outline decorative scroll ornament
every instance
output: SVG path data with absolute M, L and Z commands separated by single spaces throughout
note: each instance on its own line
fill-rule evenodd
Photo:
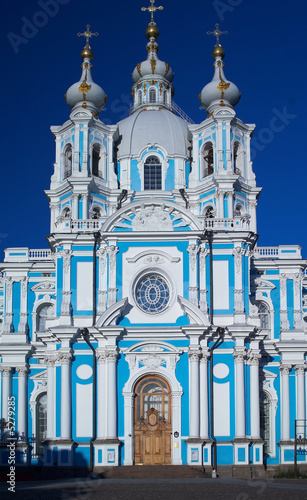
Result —
M 114 245 L 109 245 L 111 246 L 107 247 L 107 252 L 109 255 L 109 260 L 110 270 L 114 271 L 116 264 L 116 254 L 118 253 L 119 249 L 118 247 Z
M 280 290 L 281 296 L 285 297 L 286 295 L 287 277 L 284 273 L 280 275 Z
M 132 221 L 131 226 L 134 231 L 158 231 L 156 230 L 172 231 L 173 227 L 171 219 L 169 213 L 165 212 L 161 206 L 150 206 L 146 207 L 142 206 L 140 211 L 136 215 Z
M 234 248 L 233 253 L 235 260 L 235 267 L 236 273 L 240 273 L 241 269 L 241 265 L 242 261 L 243 249 L 240 247 L 238 246 Z
M 196 267 L 196 262 L 197 254 L 199 250 L 199 248 L 197 245 L 193 244 L 192 244 L 187 247 L 187 248 L 190 258 L 190 262 L 191 270 L 194 271 Z

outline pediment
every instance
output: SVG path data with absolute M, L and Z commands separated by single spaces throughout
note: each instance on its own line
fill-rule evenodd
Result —
M 55 283 L 50 281 L 44 281 L 36 284 L 32 287 L 31 286 L 31 291 L 36 292 L 41 292 L 41 293 L 53 291 L 55 290 Z

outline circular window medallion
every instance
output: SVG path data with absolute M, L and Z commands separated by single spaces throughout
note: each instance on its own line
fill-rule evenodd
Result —
M 160 313 L 166 309 L 170 299 L 170 293 L 169 286 L 167 282 L 162 276 L 155 274 L 149 274 L 142 277 L 138 282 L 135 289 L 135 299 L 137 304 L 140 309 L 147 313 Z

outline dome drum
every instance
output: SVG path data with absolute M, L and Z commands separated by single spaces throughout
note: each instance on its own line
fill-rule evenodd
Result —
M 161 108 L 172 109 L 171 101 L 174 91 L 173 85 L 166 83 L 164 79 L 160 77 L 152 80 L 143 79 L 132 87 L 132 95 L 134 99 L 134 102 L 130 110 L 130 114 L 131 113 L 140 108 L 147 109 L 152 109 Z

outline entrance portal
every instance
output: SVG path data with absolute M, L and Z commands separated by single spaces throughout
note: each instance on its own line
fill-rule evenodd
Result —
M 140 380 L 135 387 L 136 400 L 135 405 L 134 428 L 134 448 L 135 452 L 134 461 L 135 464 L 153 465 L 160 464 L 171 464 L 171 431 L 172 427 L 171 420 L 171 391 L 167 382 L 162 377 L 149 375 Z

